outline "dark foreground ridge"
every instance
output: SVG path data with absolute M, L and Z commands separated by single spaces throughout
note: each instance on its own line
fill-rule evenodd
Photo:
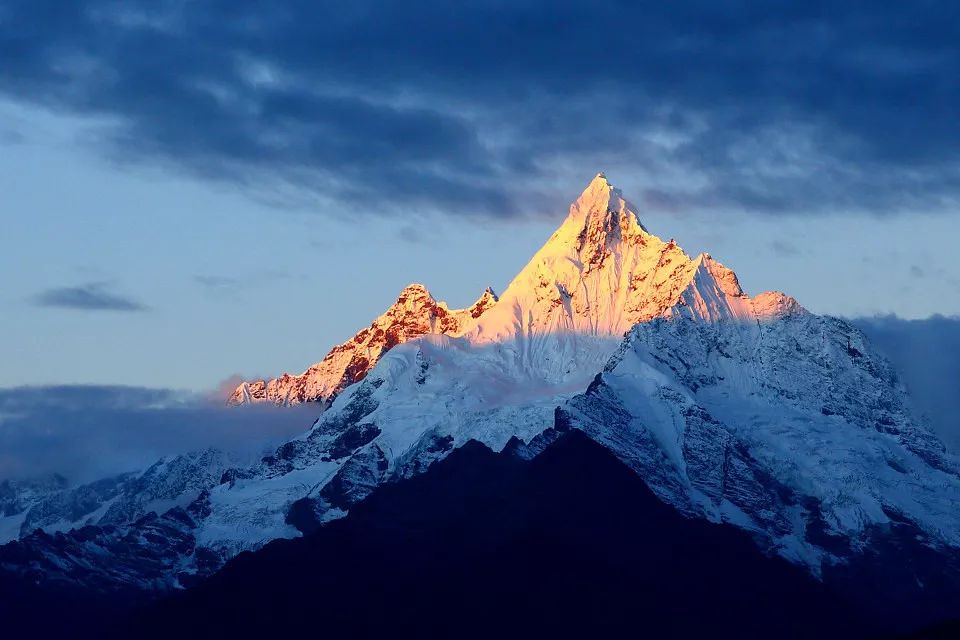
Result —
M 258 552 L 241 554 L 217 574 L 195 588 L 142 609 L 116 630 L 124 637 L 270 637 L 341 634 L 363 637 L 543 636 L 548 634 L 602 636 L 626 633 L 651 637 L 864 637 L 876 632 L 860 616 L 800 569 L 779 558 L 765 557 L 741 529 L 686 518 L 658 500 L 640 479 L 603 448 L 578 432 L 567 433 L 530 462 L 509 453 L 496 454 L 478 443 L 468 443 L 421 476 L 381 488 L 341 519 L 300 540 L 274 542 Z

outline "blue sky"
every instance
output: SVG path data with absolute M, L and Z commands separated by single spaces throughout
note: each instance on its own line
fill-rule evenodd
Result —
M 58 383 L 126 384 L 207 390 L 234 373 L 248 376 L 300 371 L 384 310 L 404 285 L 417 280 L 454 306 L 469 304 L 488 285 L 500 290 L 561 221 L 567 204 L 600 169 L 638 205 L 651 232 L 675 239 L 691 253 L 707 251 L 736 270 L 748 292 L 782 289 L 816 312 L 855 316 L 893 313 L 905 318 L 960 314 L 960 267 L 954 257 L 960 226 L 960 145 L 957 10 L 952 4 L 849 3 L 829 11 L 815 3 L 776 3 L 775 10 L 734 7 L 721 14 L 711 3 L 681 2 L 665 7 L 465 3 L 453 14 L 444 3 L 275 3 L 96 2 L 0 2 L 0 274 L 0 386 Z

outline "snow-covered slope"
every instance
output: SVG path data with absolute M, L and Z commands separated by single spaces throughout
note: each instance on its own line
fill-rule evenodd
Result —
M 691 515 L 734 524 L 753 532 L 765 547 L 816 570 L 863 550 L 891 522 L 910 522 L 928 546 L 955 553 L 960 544 L 960 481 L 957 464 L 922 425 L 915 424 L 896 376 L 859 333 L 841 321 L 812 315 L 790 297 L 773 291 L 750 298 L 741 289 L 735 274 L 705 253 L 691 259 L 674 243 L 660 240 L 641 225 L 634 207 L 600 173 L 571 207 L 565 221 L 495 302 L 489 293 L 468 311 L 449 312 L 421 287 L 408 288 L 394 307 L 354 341 L 334 350 L 310 379 L 263 397 L 282 402 L 334 399 L 310 430 L 253 466 L 225 470 L 218 482 L 208 479 L 190 485 L 197 496 L 185 509 L 182 501 L 162 518 L 147 516 L 128 524 L 116 521 L 98 533 L 68 534 L 50 543 L 36 533 L 23 543 L 69 580 L 114 580 L 85 559 L 144 527 L 177 530 L 175 547 L 160 542 L 135 548 L 145 573 L 137 574 L 137 562 L 123 566 L 124 582 L 175 587 L 193 574 L 213 570 L 227 558 L 280 537 L 294 537 L 340 515 L 383 483 L 415 475 L 466 442 L 477 439 L 497 451 L 509 445 L 536 451 L 557 432 L 576 427 L 605 445 L 640 474 L 663 500 Z M 148 496 L 133 500 L 128 522 L 158 502 Z M 156 577 L 157 566 L 167 567 L 163 580 Z
M 344 388 L 361 380 L 387 350 L 395 346 L 427 333 L 457 335 L 474 319 L 480 316 L 497 302 L 497 296 L 489 287 L 472 306 L 462 309 L 450 310 L 444 302 L 437 302 L 422 284 L 411 284 L 402 291 L 396 302 L 367 328 L 360 331 L 348 341 L 333 348 L 323 359 L 299 375 L 284 374 L 271 380 L 259 380 L 241 383 L 229 397 L 228 404 L 235 405 L 263 402 L 285 405 L 307 402 L 328 403 Z
M 810 314 L 785 297 L 767 297 L 755 320 L 727 319 L 705 323 L 680 315 L 637 325 L 585 394 L 575 397 L 560 410 L 559 422 L 580 429 L 609 448 L 640 474 L 661 498 L 684 512 L 741 526 L 756 533 L 764 546 L 819 573 L 824 565 L 850 558 L 893 525 L 908 523 L 925 546 L 960 549 L 960 466 L 927 429 L 912 420 L 905 394 L 890 366 L 869 347 L 862 333 L 843 321 Z

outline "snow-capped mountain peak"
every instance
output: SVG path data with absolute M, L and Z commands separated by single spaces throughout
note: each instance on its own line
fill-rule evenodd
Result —
M 505 290 L 498 305 L 464 333 L 475 343 L 500 343 L 514 340 L 529 341 L 534 335 L 550 341 L 570 342 L 565 336 L 573 335 L 601 340 L 621 337 L 633 324 L 663 315 L 693 314 L 708 320 L 723 316 L 752 318 L 756 309 L 744 294 L 734 273 L 706 254 L 691 259 L 672 239 L 665 242 L 642 226 L 636 209 L 600 172 L 570 207 L 567 218 Z
M 587 367 L 601 367 L 626 331 L 638 322 L 665 315 L 695 315 L 706 320 L 721 317 L 753 318 L 761 310 L 742 292 L 735 273 L 706 254 L 691 259 L 672 239 L 665 243 L 642 225 L 637 210 L 603 174 L 599 172 L 570 206 L 565 220 L 508 286 L 500 298 L 488 287 L 471 307 L 450 310 L 445 303 L 436 301 L 425 286 L 416 282 L 404 288 L 393 305 L 370 325 L 346 342 L 332 349 L 325 358 L 299 375 L 284 374 L 272 380 L 260 380 L 239 384 L 228 403 L 270 402 L 283 405 L 309 402 L 328 405 L 342 389 L 360 380 L 393 347 L 425 334 L 464 336 L 471 345 L 498 344 L 521 359 L 526 370 L 548 355 L 552 363 L 538 372 L 555 383 Z
M 636 208 L 623 197 L 621 190 L 610 183 L 602 171 L 590 182 L 581 194 L 571 205 L 566 219 L 542 250 L 551 249 L 564 252 L 574 245 L 578 252 L 589 251 L 596 252 L 605 249 L 615 251 L 618 243 L 623 240 L 647 235 L 647 231 L 641 223 Z

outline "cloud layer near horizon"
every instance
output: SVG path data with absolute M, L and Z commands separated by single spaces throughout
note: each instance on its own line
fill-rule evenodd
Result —
M 523 216 L 563 202 L 537 203 L 557 180 L 605 169 L 636 177 L 640 202 L 647 207 L 696 209 L 733 208 L 759 213 L 955 211 L 960 193 L 960 118 L 960 4 L 943 2 L 817 2 L 719 3 L 694 0 L 666 3 L 513 1 L 509 2 L 231 2 L 14 0 L 0 7 L 0 96 L 93 119 L 100 124 L 86 133 L 99 150 L 113 158 L 166 167 L 205 179 L 228 181 L 268 197 L 291 195 L 312 205 L 321 200 L 356 211 L 436 210 L 454 215 Z
M 234 454 L 238 460 L 252 460 L 293 436 L 308 430 L 317 414 L 316 407 L 297 407 L 282 409 L 271 407 L 227 408 L 208 399 L 169 390 L 133 387 L 79 386 L 24 387 L 0 389 L 0 480 L 31 478 L 59 472 L 73 482 L 84 482 L 122 472 L 140 469 L 164 456 L 212 447 Z
M 927 418 L 931 427 L 951 450 L 960 455 L 960 338 L 960 318 L 937 316 L 922 320 L 904 320 L 892 315 L 869 318 L 859 318 L 852 321 L 865 332 L 875 346 L 890 360 L 906 385 L 917 410 Z
M 282 409 L 263 407 L 226 408 L 207 399 L 163 389 L 99 386 L 53 386 L 0 389 L 0 479 L 34 477 L 57 472 L 74 481 L 86 481 L 112 474 L 140 468 L 163 456 L 213 446 L 252 460 L 291 437 L 307 430 L 316 416 L 316 408 L 309 405 Z M 955 355 L 960 352 L 960 318 L 933 317 L 926 320 L 903 320 L 893 316 L 852 319 L 893 363 L 911 393 L 917 411 L 927 417 L 930 425 L 949 448 L 960 455 L 960 364 Z M 235 379 L 224 383 L 221 395 L 235 387 Z

